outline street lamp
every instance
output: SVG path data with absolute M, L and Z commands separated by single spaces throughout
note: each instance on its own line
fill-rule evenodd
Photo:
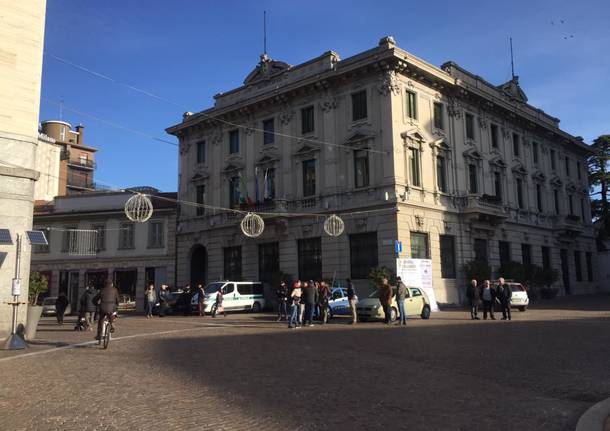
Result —
M 17 322 L 17 312 L 19 305 L 26 304 L 18 301 L 21 294 L 21 282 L 20 273 L 22 237 L 16 233 L 16 253 L 15 276 L 12 281 L 12 290 L 13 302 L 6 302 L 13 307 L 11 334 L 3 344 L 2 350 L 17 350 L 26 348 L 27 344 L 23 338 L 16 332 Z M 42 231 L 34 230 L 25 232 L 31 245 L 49 245 L 45 235 Z M 13 243 L 9 229 L 0 229 L 0 245 L 12 245 Z

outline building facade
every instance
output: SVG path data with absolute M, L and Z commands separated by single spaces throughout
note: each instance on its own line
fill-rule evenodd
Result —
M 26 230 L 31 230 L 34 192 L 34 186 L 39 174 L 36 170 L 36 150 L 38 142 L 38 126 L 46 2 L 42 0 L 26 0 L 17 2 L 9 0 L 0 0 L 0 15 L 4 24 L 0 28 L 0 111 L 0 228 L 9 230 L 12 237 L 12 244 L 0 244 L 0 337 L 6 336 L 10 331 L 12 319 L 12 307 L 6 303 L 12 300 L 11 280 L 15 277 L 16 265 L 16 235 L 24 236 Z M 22 280 L 20 301 L 27 301 L 29 278 L 30 247 L 27 241 L 23 241 L 20 272 L 17 276 Z M 25 324 L 26 307 L 22 306 L 19 310 L 18 320 L 19 324 Z
M 49 246 L 36 246 L 33 251 L 31 269 L 45 275 L 49 281 L 49 296 L 57 296 L 59 292 L 65 292 L 74 308 L 80 295 L 87 286 L 101 288 L 106 280 L 112 280 L 125 300 L 135 301 L 137 310 L 143 310 L 144 287 L 152 281 L 157 286 L 162 283 L 173 286 L 175 282 L 175 253 L 176 193 L 160 193 L 150 189 L 154 208 L 152 217 L 146 223 L 132 223 L 124 213 L 125 202 L 134 194 L 129 192 L 95 192 L 59 197 L 52 202 L 36 206 L 33 227 L 45 231 L 49 240 Z M 97 232 L 94 246 L 81 247 L 88 234 L 77 230 Z
M 587 144 L 559 129 L 559 120 L 528 104 L 517 78 L 497 87 L 450 62 L 437 68 L 399 48 L 391 37 L 386 37 L 374 48 L 343 60 L 333 51 L 296 66 L 264 57 L 239 88 L 216 95 L 214 107 L 195 114 L 185 112 L 182 122 L 166 129 L 180 140 L 179 197 L 183 200 L 262 213 L 266 223 L 262 236 L 252 239 L 242 235 L 238 224 L 242 216 L 216 209 L 183 206 L 177 222 L 177 283 L 202 279 L 235 278 L 269 280 L 276 270 L 303 279 L 316 278 L 365 280 L 371 267 L 384 266 L 395 269 L 394 240 L 403 242 L 401 257 L 432 259 L 434 288 L 439 303 L 463 303 L 465 281 L 462 266 L 472 260 L 486 260 L 495 270 L 508 261 L 531 263 L 562 272 L 558 284 L 564 293 L 586 293 L 597 289 L 593 275 L 595 244 L 589 208 L 586 168 Z M 345 233 L 335 239 L 322 231 L 325 216 L 336 213 L 345 220 Z

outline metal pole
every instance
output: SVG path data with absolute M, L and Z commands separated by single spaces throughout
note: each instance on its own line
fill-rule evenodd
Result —
M 18 300 L 19 296 L 13 290 L 13 303 L 11 304 L 13 309 L 11 334 L 4 343 L 2 349 L 5 350 L 13 350 L 24 349 L 28 346 L 21 336 L 16 333 L 17 323 L 17 311 L 19 304 Z M 16 253 L 15 276 L 15 280 L 19 280 L 20 268 L 21 238 L 18 233 L 16 236 Z

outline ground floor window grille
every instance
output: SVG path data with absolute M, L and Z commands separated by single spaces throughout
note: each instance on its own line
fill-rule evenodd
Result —
M 224 278 L 228 280 L 232 280 L 237 281 L 241 280 L 242 276 L 242 253 L 241 246 L 236 246 L 234 247 L 230 247 L 224 248 Z
M 299 278 L 302 280 L 320 280 L 322 277 L 322 260 L 321 237 L 316 238 L 302 239 L 298 240 L 298 260 Z
M 259 244 L 259 277 L 260 281 L 272 281 L 273 274 L 279 271 L 279 244 L 276 242 L 271 243 Z
M 353 234 L 349 236 L 350 246 L 350 255 L 351 277 L 353 279 L 364 279 L 368 278 L 370 270 L 378 266 L 378 250 L 377 233 L 374 232 L 367 233 Z

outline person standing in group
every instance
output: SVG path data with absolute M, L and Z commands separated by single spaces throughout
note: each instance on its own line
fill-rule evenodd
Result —
M 478 309 L 479 301 L 481 300 L 480 295 L 481 293 L 477 283 L 477 279 L 472 279 L 466 290 L 466 295 L 469 301 L 471 318 L 473 320 L 480 320 L 478 316 Z
M 408 292 L 407 288 L 401 280 L 401 277 L 397 277 L 397 284 L 396 299 L 400 315 L 399 324 L 405 326 L 407 325 L 407 316 L 405 310 L 405 300 L 407 296 Z
M 87 287 L 81 298 L 80 302 L 81 314 L 84 318 L 89 331 L 92 331 L 93 320 L 94 314 L 96 310 L 96 306 L 94 300 L 96 293 L 91 286 L 87 286 Z
M 392 290 L 392 286 L 389 285 L 388 278 L 382 278 L 382 283 L 380 287 L 378 292 L 379 299 L 382 307 L 384 311 L 384 321 L 387 325 L 391 323 L 391 308 Z
M 180 297 L 180 307 L 184 316 L 189 316 L 191 313 L 191 301 L 192 297 L 191 288 L 190 284 L 187 284 Z
M 298 319 L 301 297 L 302 293 L 301 286 L 301 282 L 297 280 L 293 285 L 293 288 L 290 294 L 291 302 L 291 310 L 290 317 L 288 321 L 288 328 L 296 328 L 300 327 L 300 323 Z
M 491 320 L 495 320 L 494 313 L 494 307 L 495 303 L 496 293 L 495 289 L 491 286 L 489 280 L 485 280 L 483 289 L 481 293 L 481 297 L 483 301 L 483 319 L 486 320 L 487 318 L 487 313 L 489 312 Z
M 56 310 L 56 316 L 58 324 L 63 325 L 64 317 L 69 302 L 64 292 L 61 292 L 56 300 L 55 306 Z
M 225 318 L 227 315 L 224 308 L 223 304 L 224 298 L 224 294 L 222 290 L 222 288 L 220 288 L 217 293 L 213 312 L 212 313 L 212 317 L 215 317 L 217 313 L 222 313 Z
M 313 320 L 315 308 L 318 298 L 318 292 L 312 280 L 308 283 L 304 283 L 303 297 L 305 304 L 305 313 L 304 326 L 313 326 Z
M 198 315 L 201 317 L 205 317 L 205 292 L 203 287 L 202 284 L 198 284 L 197 287 L 197 303 Z
M 497 294 L 500 300 L 502 312 L 503 315 L 502 320 L 511 320 L 511 305 L 512 291 L 509 285 L 506 284 L 504 278 L 500 277 L 498 281 Z
M 285 282 L 283 280 L 276 290 L 276 297 L 278 305 L 278 312 L 276 321 L 288 320 L 287 304 L 288 296 L 288 289 Z
M 161 284 L 158 296 L 159 304 L 159 316 L 160 318 L 165 317 L 167 311 L 168 305 L 169 293 L 167 290 L 167 285 L 163 284 Z
M 347 281 L 347 296 L 349 305 L 351 312 L 352 317 L 351 324 L 357 324 L 357 310 L 356 306 L 357 302 L 357 298 L 354 285 L 349 277 L 346 281 Z
M 145 292 L 145 308 L 146 318 L 152 318 L 152 312 L 155 305 L 157 301 L 157 296 L 154 284 L 150 282 Z
M 319 317 L 322 324 L 326 324 L 328 320 L 329 307 L 330 289 L 326 282 L 322 281 L 319 285 L 318 293 L 318 297 Z

